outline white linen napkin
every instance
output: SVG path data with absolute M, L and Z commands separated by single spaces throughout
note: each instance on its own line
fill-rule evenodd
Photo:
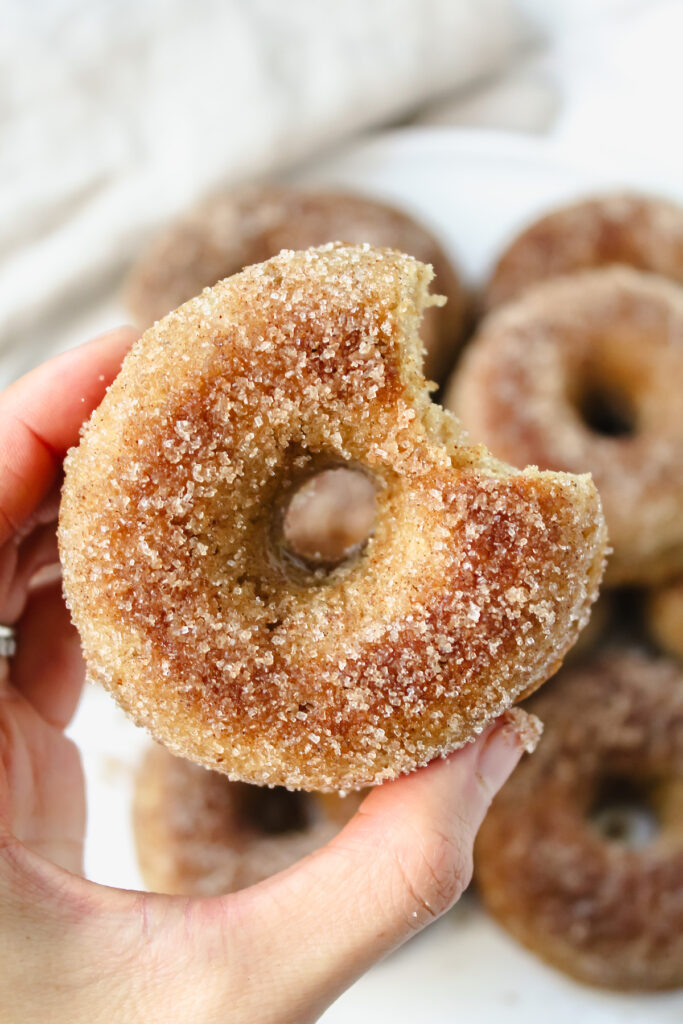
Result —
M 358 130 L 400 118 L 427 101 L 499 69 L 529 36 L 525 20 L 511 0 L 286 0 L 119 0 L 115 3 L 59 0 L 37 4 L 8 0 L 5 32 L 0 33 L 0 255 L 0 385 L 46 356 L 58 339 L 74 337 L 69 324 L 88 324 L 89 311 L 105 300 L 146 235 L 214 186 L 260 177 L 285 167 Z

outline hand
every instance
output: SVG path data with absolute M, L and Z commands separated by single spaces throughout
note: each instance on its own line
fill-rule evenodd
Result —
M 17 655 L 0 663 L 0 1004 L 4 1024 L 121 1022 L 295 1024 L 312 1021 L 367 968 L 452 906 L 470 881 L 473 838 L 490 801 L 519 759 L 522 742 L 512 726 L 499 721 L 472 745 L 413 774 L 373 790 L 349 824 L 329 845 L 282 873 L 250 889 L 219 898 L 191 899 L 125 891 L 97 885 L 81 877 L 85 818 L 83 781 L 78 752 L 62 732 L 77 706 L 83 675 L 79 644 L 56 582 L 31 583 L 38 569 L 57 562 L 55 527 L 62 460 L 67 449 L 77 442 L 79 426 L 100 401 L 136 334 L 123 328 L 55 359 L 20 380 L 0 396 L 0 622 L 17 625 Z

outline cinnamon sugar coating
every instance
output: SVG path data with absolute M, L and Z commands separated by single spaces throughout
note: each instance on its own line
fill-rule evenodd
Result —
M 571 472 L 591 472 L 603 501 L 613 553 L 608 562 L 606 580 L 610 583 L 647 583 L 665 579 L 683 571 L 683 419 L 680 400 L 683 393 L 683 290 L 679 285 L 626 268 L 610 268 L 571 275 L 538 285 L 519 300 L 486 317 L 449 386 L 444 404 L 458 414 L 474 439 L 483 441 L 500 458 Z M 612 436 L 591 425 L 583 406 L 586 396 L 596 395 L 599 416 L 609 402 L 625 410 L 631 422 L 625 431 Z
M 676 657 L 683 659 L 683 578 L 679 578 L 652 591 L 647 600 L 647 615 L 649 631 L 652 637 L 661 648 Z
M 544 732 L 536 753 L 523 761 L 493 802 L 475 844 L 475 871 L 485 906 L 515 937 L 549 963 L 586 983 L 620 989 L 662 989 L 683 985 L 683 673 L 678 663 L 631 650 L 612 650 L 579 667 L 565 670 L 526 706 L 544 722 Z M 602 832 L 595 812 L 606 786 L 612 793 L 616 783 L 641 791 L 657 817 L 654 828 L 639 824 L 628 841 Z
M 145 328 L 208 286 L 252 264 L 263 262 L 283 249 L 300 250 L 335 241 L 394 248 L 434 267 L 436 290 L 449 299 L 445 306 L 432 306 L 426 310 L 420 333 L 426 350 L 425 375 L 440 382 L 451 367 L 464 332 L 468 298 L 456 271 L 438 240 L 427 228 L 405 212 L 377 200 L 347 193 L 307 191 L 275 185 L 258 185 L 223 192 L 211 196 L 164 231 L 150 246 L 130 273 L 126 288 L 126 301 L 140 327 Z
M 455 418 L 432 403 L 421 370 L 420 315 L 436 299 L 427 293 L 432 271 L 406 255 L 364 246 L 332 246 L 281 255 L 215 285 L 148 330 L 128 355 L 118 377 L 67 458 L 59 528 L 65 592 L 81 636 L 89 677 L 107 687 L 132 718 L 173 751 L 243 781 L 308 789 L 357 789 L 411 770 L 473 739 L 496 716 L 553 673 L 587 619 L 602 572 L 606 539 L 599 498 L 590 477 L 513 469 L 469 442 Z M 287 555 L 280 533 L 285 500 L 306 476 L 330 465 L 356 466 L 372 476 L 377 488 L 375 530 L 360 554 L 328 571 L 308 571 Z
M 146 885 L 151 891 L 199 897 L 215 896 L 251 886 L 285 869 L 331 840 L 354 814 L 362 798 L 360 794 L 349 795 L 292 793 L 281 789 L 267 789 L 229 780 L 220 774 L 169 754 L 163 747 L 155 746 L 148 751 L 140 766 L 136 778 L 133 813 L 135 840 L 141 871 Z
M 543 732 L 543 724 L 538 717 L 520 706 L 515 706 L 506 710 L 500 717 L 500 721 L 503 732 L 507 732 L 515 735 L 524 751 L 529 754 L 533 753 L 537 747 Z
M 683 207 L 673 202 L 639 195 L 617 194 L 582 201 L 552 211 L 532 224 L 516 237 L 500 257 L 485 291 L 484 304 L 488 310 L 517 298 L 530 286 L 543 280 L 587 269 L 618 264 L 628 265 L 683 283 Z

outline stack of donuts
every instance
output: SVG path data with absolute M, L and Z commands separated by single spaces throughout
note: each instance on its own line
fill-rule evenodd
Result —
M 534 756 L 525 759 L 493 804 L 476 843 L 475 870 L 484 904 L 507 930 L 541 958 L 585 983 L 620 989 L 660 989 L 683 985 L 683 476 L 683 208 L 662 200 L 620 195 L 579 202 L 544 216 L 515 239 L 501 256 L 483 293 L 484 317 L 446 389 L 445 404 L 460 416 L 466 428 L 500 457 L 545 468 L 591 472 L 602 496 L 612 550 L 601 596 L 590 624 L 559 674 L 527 704 L 545 723 L 544 735 Z
M 143 328 L 216 280 L 287 248 L 301 249 L 339 239 L 399 249 L 435 267 L 435 291 L 448 297 L 446 307 L 430 306 L 422 326 L 427 375 L 438 383 L 444 406 L 458 415 L 474 443 L 483 442 L 500 460 L 544 470 L 592 474 L 602 497 L 612 549 L 607 568 L 605 592 L 564 668 L 526 705 L 546 723 L 538 753 L 526 759 L 494 803 L 477 842 L 476 875 L 485 906 L 519 940 L 555 966 L 588 983 L 618 988 L 660 989 L 683 984 L 683 585 L 683 209 L 669 202 L 627 195 L 593 199 L 551 213 L 524 231 L 501 256 L 479 302 L 473 302 L 435 236 L 406 213 L 357 196 L 298 192 L 270 186 L 215 196 L 166 232 L 133 269 L 128 286 L 129 306 Z M 327 840 L 355 811 L 359 798 L 264 789 L 233 781 L 154 747 L 139 774 L 135 806 L 136 837 L 143 876 L 152 889 L 196 895 L 230 891 L 267 877 Z M 331 565 L 357 548 L 374 513 L 375 491 L 360 480 L 351 493 L 333 468 L 317 477 L 315 499 L 300 510 L 292 501 L 285 526 L 307 564 Z M 464 343 L 467 329 L 478 318 L 473 337 Z

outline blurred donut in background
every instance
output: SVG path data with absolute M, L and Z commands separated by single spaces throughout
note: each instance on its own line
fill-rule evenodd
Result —
M 578 473 L 591 472 L 602 498 L 612 550 L 605 577 L 607 584 L 657 583 L 683 572 L 683 416 L 680 409 L 683 390 L 683 287 L 659 277 L 623 267 L 586 271 L 543 283 L 484 319 L 447 388 L 444 404 L 461 418 L 473 441 L 482 441 L 495 455 L 514 464 Z
M 154 745 L 144 757 L 136 777 L 133 812 L 134 836 L 143 880 L 151 891 L 192 896 L 214 896 L 248 887 L 288 867 L 332 839 L 356 811 L 364 794 L 354 793 L 344 798 L 336 794 L 291 792 L 283 788 L 266 788 L 228 780 L 224 775 L 206 769 L 169 753 L 164 747 Z
M 565 657 L 564 664 L 572 664 L 589 656 L 602 645 L 609 634 L 615 615 L 615 607 L 614 592 L 609 590 L 602 590 L 591 610 L 590 617 L 586 625 L 578 635 L 577 640 Z
M 585 983 L 619 989 L 663 989 L 683 985 L 683 673 L 678 662 L 624 649 L 606 652 L 584 664 L 563 672 L 525 706 L 544 722 L 544 733 L 534 757 L 526 757 L 495 800 L 479 834 L 475 849 L 475 872 L 485 906 L 508 931 L 545 961 Z
M 408 214 L 380 201 L 346 193 L 303 191 L 276 185 L 261 185 L 215 194 L 167 228 L 149 247 L 132 270 L 125 289 L 126 302 L 139 326 L 145 328 L 214 283 L 252 264 L 265 261 L 284 249 L 301 250 L 336 241 L 392 248 L 433 266 L 435 276 L 431 291 L 446 297 L 446 306 L 427 308 L 420 331 L 426 352 L 424 374 L 439 383 L 450 368 L 463 335 L 467 313 L 467 297 L 457 272 L 434 234 Z
M 499 258 L 484 291 L 483 306 L 489 310 L 519 297 L 529 286 L 541 281 L 581 270 L 620 264 L 655 273 L 683 284 L 683 207 L 676 203 L 657 198 L 628 194 L 616 194 L 584 200 L 553 210 L 531 224 L 512 241 Z
M 676 657 L 683 659 L 683 579 L 678 579 L 651 592 L 647 601 L 647 612 L 648 624 L 651 635 L 661 648 Z

